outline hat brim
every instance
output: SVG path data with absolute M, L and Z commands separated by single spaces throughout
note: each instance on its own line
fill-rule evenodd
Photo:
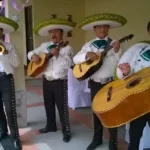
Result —
M 16 22 L 10 19 L 3 16 L 0 16 L 0 28 L 4 29 L 3 30 L 3 33 L 6 34 L 12 32 L 13 32 L 18 29 L 19 26 L 18 25 Z
M 101 25 L 109 25 L 111 29 L 112 28 L 117 28 L 122 26 L 126 24 L 127 22 L 127 20 L 122 16 L 116 14 L 108 13 L 97 13 L 99 14 L 94 14 L 90 16 L 87 16 L 82 22 L 77 25 L 77 27 L 78 27 L 84 30 L 93 30 L 94 26 Z
M 70 31 L 74 28 L 73 27 L 66 25 L 61 25 L 57 24 L 59 25 L 48 25 L 44 27 L 41 27 L 37 32 L 38 35 L 43 36 L 49 36 L 49 31 L 55 29 L 61 29 L 66 32 Z
M 93 30 L 94 27 L 100 25 L 109 25 L 111 29 L 112 28 L 116 28 L 121 27 L 121 23 L 113 21 L 109 21 L 107 20 L 105 21 L 96 21 L 88 24 L 81 27 L 81 29 L 86 30 Z
M 10 25 L 4 23 L 0 23 L 0 28 L 4 29 L 3 30 L 4 35 L 5 34 L 10 33 L 15 31 L 14 27 Z

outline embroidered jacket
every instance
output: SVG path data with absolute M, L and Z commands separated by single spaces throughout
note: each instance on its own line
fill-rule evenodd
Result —
M 132 74 L 137 72 L 138 71 L 139 71 L 144 68 L 149 67 L 150 67 L 150 45 L 146 43 L 139 43 L 137 44 L 136 44 L 129 48 L 124 54 L 121 58 L 119 62 L 119 64 L 125 63 L 129 63 L 131 67 L 131 71 L 129 75 L 128 76 L 132 75 Z M 121 79 L 124 78 L 123 73 L 119 70 L 121 69 L 117 68 L 117 77 Z

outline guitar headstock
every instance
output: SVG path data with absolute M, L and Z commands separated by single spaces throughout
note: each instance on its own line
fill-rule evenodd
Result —
M 120 43 L 131 40 L 134 36 L 135 35 L 131 34 L 129 35 L 124 37 L 119 40 Z

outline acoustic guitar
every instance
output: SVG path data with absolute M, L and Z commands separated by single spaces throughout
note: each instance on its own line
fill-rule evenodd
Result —
M 39 63 L 35 63 L 32 61 L 29 62 L 27 70 L 27 75 L 31 77 L 35 77 L 37 76 L 45 70 L 48 64 L 49 59 L 53 57 L 53 56 L 50 52 L 47 54 L 43 52 L 44 53 L 40 53 L 39 58 L 40 56 L 40 61 Z M 53 48 L 57 48 L 58 50 L 63 47 L 67 46 L 69 43 L 67 40 L 66 42 L 62 42 L 58 45 L 52 45 L 49 47 L 47 47 L 48 51 L 49 51 Z
M 81 64 L 76 64 L 73 68 L 73 73 L 74 77 L 78 79 L 79 80 L 84 80 L 88 78 L 93 75 L 93 74 L 99 70 L 102 65 L 104 59 L 107 54 L 107 52 L 113 48 L 111 45 L 110 45 L 105 48 L 103 52 L 101 52 L 98 59 L 94 61 L 88 60 L 85 62 Z M 120 43 L 130 40 L 135 36 L 132 34 L 131 34 L 127 36 L 122 38 L 122 39 L 119 40 Z
M 92 108 L 94 112 L 102 122 L 103 126 L 110 128 L 117 127 L 125 124 L 149 112 L 150 110 L 150 68 L 146 68 L 142 70 L 123 80 L 117 80 L 110 83 L 105 86 L 98 92 L 94 98 L 92 105 Z

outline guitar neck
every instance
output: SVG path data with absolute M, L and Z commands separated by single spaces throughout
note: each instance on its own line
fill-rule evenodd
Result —
M 107 52 L 113 48 L 112 44 L 111 46 L 110 44 L 107 48 L 106 46 L 106 49 L 102 52 L 104 55 L 108 53 Z M 125 40 L 124 39 L 120 39 L 119 42 L 120 43 L 124 42 Z
M 70 43 L 67 41 L 65 42 L 58 43 L 60 44 L 57 46 L 56 47 L 57 50 L 60 51 L 60 48 L 65 47 Z M 53 56 L 53 54 L 49 53 L 50 54 L 46 57 L 49 59 L 51 59 Z

